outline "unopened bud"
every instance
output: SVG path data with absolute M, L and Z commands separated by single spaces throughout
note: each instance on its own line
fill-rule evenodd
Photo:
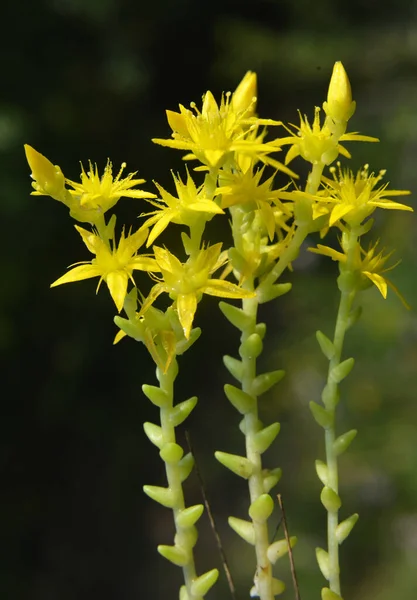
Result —
M 350 119 L 354 112 L 357 104 L 352 99 L 352 93 L 349 79 L 342 63 L 339 60 L 334 66 L 332 75 L 329 86 L 327 100 L 323 105 L 323 108 L 329 118 L 336 122 L 346 122 Z

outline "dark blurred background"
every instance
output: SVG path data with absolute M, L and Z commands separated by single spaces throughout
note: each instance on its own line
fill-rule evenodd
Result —
M 164 111 L 200 99 L 205 90 L 233 90 L 248 68 L 257 71 L 259 79 L 259 113 L 263 116 L 297 123 L 297 108 L 309 113 L 325 99 L 333 62 L 341 59 L 348 71 L 358 108 L 350 128 L 382 139 L 380 145 L 351 144 L 353 169 L 368 161 L 374 170 L 386 168 L 393 188 L 417 189 L 417 4 L 413 1 L 256 0 L 169 1 L 99 0 L 23 0 L 3 6 L 0 60 L 0 207 L 3 247 L 1 254 L 0 337 L 2 396 L 1 424 L 0 597 L 5 600 L 124 600 L 177 598 L 182 573 L 158 555 L 156 545 L 172 543 L 173 531 L 171 513 L 148 499 L 141 490 L 144 483 L 164 485 L 163 469 L 156 450 L 143 435 L 142 422 L 158 420 L 157 410 L 141 393 L 141 383 L 155 384 L 154 365 L 142 346 L 128 339 L 113 347 L 115 309 L 104 287 L 95 298 L 95 281 L 48 289 L 69 264 L 89 257 L 64 207 L 48 198 L 30 196 L 29 169 L 24 159 L 23 143 L 29 143 L 61 166 L 67 177 L 79 179 L 79 161 L 97 160 L 101 170 L 109 156 L 117 169 L 123 160 L 143 177 L 171 187 L 170 169 L 182 169 L 181 153 L 151 144 L 150 137 L 170 137 Z M 403 260 L 391 277 L 413 307 L 408 313 L 391 291 L 385 302 L 375 288 L 362 295 L 363 317 L 348 335 L 345 356 L 354 355 L 358 363 L 345 383 L 339 413 L 339 432 L 358 427 L 359 435 L 341 462 L 342 518 L 359 511 L 360 521 L 341 549 L 344 599 L 412 600 L 417 584 L 417 279 L 416 224 L 414 214 L 387 212 L 378 215 L 375 234 Z M 294 553 L 302 600 L 317 598 L 324 581 L 317 568 L 313 548 L 325 545 L 325 512 L 319 501 L 320 485 L 314 473 L 314 458 L 324 458 L 322 432 L 309 416 L 308 401 L 319 398 L 327 364 L 317 349 L 314 333 L 318 327 L 331 336 L 337 306 L 336 265 L 329 260 L 303 252 L 288 280 L 294 280 L 294 291 L 260 311 L 269 328 L 260 370 L 284 367 L 288 377 L 260 404 L 265 423 L 279 419 L 283 430 L 264 460 L 269 467 L 282 466 L 284 473 L 277 490 L 283 494 L 291 533 L 300 537 Z M 204 298 L 196 318 L 204 333 L 192 351 L 180 359 L 177 401 L 197 393 L 200 403 L 187 423 L 241 599 L 247 598 L 254 567 L 252 549 L 231 532 L 225 523 L 229 513 L 245 519 L 248 505 L 246 486 L 213 461 L 213 451 L 243 452 L 243 438 L 237 428 L 238 416 L 222 395 L 222 385 L 230 379 L 221 362 L 221 353 L 236 354 L 237 334 L 221 315 L 214 298 Z M 199 573 L 221 564 L 205 516 L 196 550 Z M 137 225 L 137 214 L 147 209 L 139 200 L 122 199 L 118 206 L 119 221 Z M 200 502 L 201 495 L 195 475 L 186 482 L 187 503 Z M 286 599 L 293 597 L 286 558 L 275 570 L 287 583 Z M 222 600 L 230 597 L 223 577 L 208 597 Z M 174 226 L 164 242 L 175 248 L 180 230 Z M 213 220 L 212 239 L 228 226 Z

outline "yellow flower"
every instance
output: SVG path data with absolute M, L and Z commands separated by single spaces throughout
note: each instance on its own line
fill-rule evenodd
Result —
M 154 194 L 137 189 L 131 189 L 138 185 L 144 183 L 145 179 L 134 179 L 135 173 L 131 173 L 125 179 L 120 178 L 127 164 L 123 163 L 117 176 L 113 178 L 112 171 L 112 165 L 109 160 L 100 179 L 97 166 L 93 166 L 90 161 L 88 172 L 81 164 L 81 182 L 77 183 L 65 178 L 59 166 L 55 166 L 44 156 L 29 145 L 25 145 L 26 158 L 32 170 L 33 186 L 35 190 L 32 195 L 47 195 L 63 203 L 69 208 L 71 216 L 78 221 L 94 224 L 102 220 L 103 214 L 115 205 L 121 197 L 144 198 L 156 198 Z M 70 185 L 73 189 L 66 189 L 65 183 Z
M 357 104 L 352 99 L 352 94 L 349 79 L 345 70 L 341 62 L 337 61 L 334 66 L 332 75 L 328 90 L 327 102 L 323 102 L 323 108 L 327 116 L 331 118 L 335 122 L 347 122 L 354 113 Z
M 95 233 L 87 231 L 79 226 L 75 226 L 87 248 L 96 257 L 89 261 L 84 261 L 72 265 L 72 269 L 53 283 L 51 287 L 67 283 L 96 277 L 100 277 L 97 288 L 97 292 L 103 280 L 107 286 L 119 312 L 122 310 L 127 291 L 128 281 L 130 279 L 135 284 L 132 274 L 134 270 L 151 271 L 159 271 L 159 267 L 154 259 L 148 256 L 138 256 L 137 252 L 146 240 L 148 230 L 139 230 L 125 238 L 123 230 L 117 247 L 114 238 L 110 246 Z
M 322 163 L 329 166 L 337 157 L 339 153 L 348 158 L 352 156 L 338 141 L 352 141 L 375 142 L 379 141 L 377 138 L 361 135 L 355 132 L 341 135 L 335 137 L 327 121 L 321 127 L 320 118 L 320 108 L 316 106 L 314 120 L 311 126 L 306 115 L 303 117 L 299 112 L 300 120 L 300 126 L 290 125 L 295 131 L 294 133 L 290 128 L 285 127 L 290 134 L 288 137 L 269 142 L 272 146 L 275 142 L 280 146 L 290 144 L 291 146 L 287 153 L 285 160 L 286 165 L 290 163 L 294 158 L 300 155 L 307 161 L 313 164 Z
M 30 194 L 35 195 L 46 195 L 51 197 L 66 204 L 70 198 L 68 190 L 65 187 L 65 178 L 60 167 L 51 163 L 48 159 L 29 145 L 25 143 L 24 147 L 27 160 L 32 171 L 31 176 L 33 178 L 32 187 L 36 190 Z
M 128 316 L 128 320 L 118 316 L 115 317 L 115 323 L 120 329 L 116 335 L 113 344 L 117 343 L 127 335 L 138 341 L 142 342 L 159 368 L 165 373 L 168 369 L 173 359 L 177 353 L 177 338 L 176 333 L 172 325 L 172 320 L 169 308 L 165 313 L 151 306 L 144 315 L 140 316 L 136 309 L 129 308 L 132 298 L 132 291 L 136 291 L 135 287 L 128 295 L 124 307 Z M 134 303 L 136 307 L 136 299 Z
M 68 179 L 65 180 L 73 189 L 69 190 L 73 201 L 69 207 L 71 216 L 77 220 L 84 222 L 89 222 L 93 223 L 107 211 L 115 205 L 121 197 L 140 198 L 156 198 L 155 194 L 132 188 L 145 182 L 145 179 L 134 179 L 136 172 L 130 174 L 125 178 L 121 179 L 121 175 L 126 167 L 126 163 L 122 163 L 120 170 L 115 178 L 112 174 L 112 163 L 108 160 L 102 176 L 99 175 L 97 166 L 89 162 L 89 171 L 85 171 L 83 165 L 81 165 L 81 183 L 75 182 Z
M 177 197 L 170 194 L 155 181 L 155 184 L 159 191 L 161 196 L 161 202 L 157 201 L 148 201 L 159 209 L 148 213 L 144 213 L 140 216 L 148 216 L 142 227 L 146 228 L 154 226 L 147 240 L 147 246 L 152 245 L 156 239 L 166 228 L 170 222 L 191 227 L 197 223 L 203 217 L 204 221 L 208 221 L 216 214 L 223 214 L 224 212 L 211 198 L 207 197 L 204 185 L 197 188 L 188 171 L 186 184 L 178 177 L 173 174 L 174 181 L 177 193 Z
M 377 186 L 387 171 L 381 170 L 377 175 L 368 172 L 370 166 L 366 165 L 354 175 L 350 169 L 342 170 L 338 163 L 338 170 L 334 167 L 330 169 L 334 179 L 323 177 L 322 180 L 325 185 L 324 195 L 316 197 L 318 204 L 325 208 L 330 215 L 329 224 L 331 226 L 341 219 L 353 227 L 361 224 L 377 207 L 391 210 L 395 209 L 409 211 L 414 211 L 411 207 L 391 200 L 390 197 L 409 195 L 411 191 L 403 190 L 388 190 L 388 183 Z
M 194 102 L 190 105 L 192 110 L 186 109 L 183 105 L 179 106 L 180 112 L 167 111 L 168 122 L 173 132 L 172 139 L 153 139 L 152 141 L 161 145 L 190 152 L 184 158 L 188 160 L 197 159 L 209 169 L 222 167 L 228 160 L 232 160 L 235 152 L 250 156 L 259 160 L 266 154 L 277 151 L 277 145 L 273 146 L 263 143 L 264 132 L 253 135 L 249 135 L 261 125 L 278 125 L 282 123 L 267 119 L 259 119 L 254 116 L 256 99 L 253 95 L 256 91 L 256 77 L 254 73 L 246 74 L 234 94 L 227 93 L 223 95 L 219 106 L 210 90 L 204 95 L 201 113 Z
M 222 171 L 219 177 L 221 184 L 216 190 L 216 194 L 221 194 L 221 208 L 227 208 L 237 205 L 245 205 L 249 211 L 254 209 L 259 212 L 271 242 L 275 234 L 276 228 L 276 217 L 279 209 L 282 215 L 286 213 L 290 216 L 290 211 L 278 200 L 281 190 L 272 190 L 274 175 L 262 183 L 260 183 L 264 172 L 264 168 L 258 169 L 254 173 L 252 167 L 245 172 L 238 171 L 228 172 Z M 275 206 L 271 205 L 274 201 Z
M 392 256 L 393 252 L 384 255 L 384 251 L 376 252 L 379 241 L 374 244 L 370 244 L 367 251 L 362 248 L 358 242 L 355 248 L 355 252 L 352 263 L 351 269 L 359 275 L 359 281 L 361 289 L 365 289 L 374 284 L 385 300 L 387 296 L 388 286 L 392 289 L 407 308 L 411 308 L 409 306 L 396 287 L 383 274 L 393 269 L 398 265 L 400 261 L 384 269 L 384 267 L 388 259 Z M 309 251 L 329 257 L 343 265 L 347 265 L 347 244 L 344 240 L 344 235 L 340 241 L 343 252 L 337 251 L 327 246 L 318 244 L 316 248 L 309 248 Z
M 174 300 L 179 320 L 183 329 L 185 337 L 189 338 L 197 306 L 203 294 L 235 299 L 253 297 L 253 293 L 243 289 L 236 285 L 224 280 L 210 278 L 211 274 L 228 262 L 225 253 L 221 253 L 221 243 L 201 249 L 198 254 L 191 256 L 184 265 L 171 253 L 166 249 L 154 246 L 155 260 L 163 277 L 154 285 L 148 296 L 144 301 L 139 315 L 143 315 L 154 302 L 159 295 L 165 292 Z

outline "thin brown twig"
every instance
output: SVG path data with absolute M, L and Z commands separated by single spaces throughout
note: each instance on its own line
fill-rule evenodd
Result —
M 293 556 L 287 524 L 284 506 L 281 494 L 278 494 L 277 496 L 282 515 L 282 520 L 285 536 L 286 541 L 288 546 L 290 565 L 295 595 L 296 600 L 301 600 L 298 583 Z
M 186 430 L 185 435 L 188 447 L 195 460 L 195 470 L 199 482 L 204 504 L 206 509 L 209 520 L 218 548 L 231 595 L 232 600 L 237 600 L 236 589 L 231 574 L 218 530 L 207 496 L 203 479 L 196 460 L 189 432 Z

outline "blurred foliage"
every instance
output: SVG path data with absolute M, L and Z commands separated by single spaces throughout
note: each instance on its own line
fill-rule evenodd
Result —
M 156 554 L 157 543 L 171 543 L 171 513 L 148 501 L 141 491 L 143 483 L 163 484 L 162 466 L 142 431 L 142 421 L 156 419 L 156 412 L 140 391 L 142 382 L 154 383 L 154 368 L 143 347 L 128 339 L 114 348 L 113 304 L 104 292 L 94 297 L 94 281 L 50 291 L 48 286 L 70 264 L 83 258 L 80 240 L 62 206 L 47 199 L 29 196 L 30 182 L 22 145 L 28 142 L 61 166 L 69 178 L 79 177 L 78 161 L 91 159 L 103 166 L 109 155 L 117 168 L 122 161 L 148 180 L 171 186 L 170 169 L 182 169 L 181 154 L 151 144 L 150 137 L 166 137 L 169 132 L 164 111 L 200 98 L 207 88 L 215 93 L 234 88 L 247 69 L 257 70 L 259 81 L 260 115 L 296 123 L 296 108 L 311 115 L 313 106 L 322 104 L 334 60 L 344 61 L 358 106 L 352 128 L 381 138 L 380 145 L 354 145 L 353 169 L 368 161 L 373 169 L 387 168 L 393 187 L 417 189 L 417 4 L 411 0 L 338 2 L 299 0 L 213 0 L 208 4 L 187 0 L 156 0 L 146 3 L 124 0 L 20 0 L 4 7 L 1 43 L 0 148 L 0 210 L 3 239 L 1 256 L 0 341 L 2 384 L 1 457 L 2 463 L 0 597 L 33 600 L 131 600 L 155 594 L 151 584 L 157 577 L 160 599 L 177 598 L 180 573 Z M 357 357 L 355 369 L 345 384 L 340 411 L 340 432 L 355 426 L 360 432 L 350 451 L 341 459 L 342 516 L 358 511 L 361 520 L 341 550 L 344 598 L 383 600 L 413 598 L 417 584 L 417 277 L 415 216 L 383 214 L 378 221 L 379 234 L 386 245 L 395 247 L 403 261 L 391 276 L 414 308 L 407 313 L 392 293 L 384 303 L 375 289 L 362 296 L 363 317 L 348 335 L 346 354 Z M 282 432 L 267 458 L 285 470 L 279 489 L 285 501 L 290 530 L 301 540 L 294 553 L 303 600 L 316 599 L 323 581 L 315 563 L 314 548 L 324 543 L 325 522 L 312 460 L 323 457 L 322 433 L 310 417 L 306 403 L 319 397 L 327 366 L 315 343 L 314 330 L 332 331 L 337 302 L 336 267 L 331 261 L 304 253 L 294 265 L 294 291 L 263 310 L 269 335 L 262 367 L 286 369 L 288 376 L 263 403 L 264 421 L 281 420 Z M 224 525 L 228 514 L 245 517 L 248 496 L 244 482 L 233 480 L 211 457 L 215 449 L 239 453 L 243 440 L 236 426 L 236 415 L 221 393 L 227 376 L 215 348 L 235 355 L 237 339 L 210 298 L 199 307 L 198 324 L 204 329 L 201 341 L 180 362 L 178 400 L 197 393 L 201 401 L 191 420 L 191 435 L 241 599 L 245 597 L 254 572 L 251 551 Z M 215 545 L 206 522 L 197 549 L 199 570 L 214 567 Z M 135 224 L 141 201 L 121 200 L 119 219 Z M 209 597 L 229 598 L 224 577 Z M 196 477 L 188 488 L 190 502 L 201 500 Z M 164 240 L 171 246 L 179 233 L 173 230 Z M 291 582 L 287 566 L 280 565 L 289 586 Z

